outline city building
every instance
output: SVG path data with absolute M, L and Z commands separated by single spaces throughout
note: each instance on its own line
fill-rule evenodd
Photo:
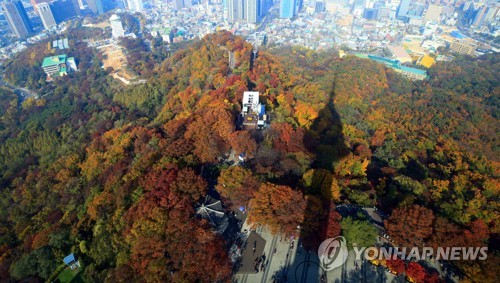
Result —
M 397 13 L 397 17 L 400 18 L 405 18 L 407 15 L 409 11 L 411 1 L 409 0 L 401 0 L 401 1 L 398 7 Z
M 244 0 L 245 6 L 245 10 L 244 8 L 245 14 L 245 19 L 246 19 L 248 23 L 256 24 L 259 20 L 260 1 L 258 0 Z
M 438 5 L 429 4 L 425 17 L 426 20 L 429 21 L 434 21 L 439 22 L 440 20 L 442 10 L 442 6 Z
M 320 13 L 325 12 L 326 8 L 325 3 L 324 1 L 315 1 L 315 13 Z
M 376 62 L 384 64 L 388 67 L 399 73 L 405 77 L 414 80 L 424 80 L 428 78 L 426 70 L 423 70 L 411 67 L 404 66 L 397 60 L 390 59 L 371 55 L 355 54 L 357 57 L 370 59 Z
M 66 20 L 77 17 L 78 15 L 75 8 L 74 3 L 72 0 L 56 0 L 49 3 L 52 13 L 57 24 L 58 24 Z M 75 7 L 79 10 L 79 6 Z
M 227 0 L 227 5 L 228 5 L 227 9 L 228 17 L 227 17 L 229 22 L 231 23 L 235 23 L 238 19 L 238 11 L 240 0 Z M 179 1 L 181 0 L 176 0 Z
M 65 53 L 60 55 L 45 57 L 42 63 L 42 68 L 47 75 L 47 81 L 51 81 L 53 78 L 66 75 L 72 71 L 77 71 L 76 63 L 74 57 L 69 57 L 69 59 Z
M 364 10 L 366 6 L 366 0 L 354 0 L 352 8 L 352 14 L 355 15 L 360 16 L 362 15 Z
M 259 17 L 262 19 L 267 13 L 267 12 L 272 5 L 272 1 L 270 0 L 257 0 L 260 2 L 259 5 Z
M 493 4 L 485 5 L 478 10 L 476 15 L 472 23 L 472 26 L 479 27 L 492 21 L 493 20 L 495 20 L 499 9 L 498 4 L 494 3 Z
M 86 0 L 89 8 L 93 14 L 99 15 L 104 13 L 103 3 L 102 0 Z
M 61 50 L 68 49 L 69 47 L 69 45 L 68 38 L 63 38 L 65 39 L 61 39 L 55 40 L 53 41 L 52 46 L 53 49 L 57 49 Z
M 475 52 L 477 47 L 477 44 L 472 39 L 468 38 L 458 39 L 453 40 L 450 46 L 450 50 L 457 53 L 470 55 L 471 56 L 475 56 Z
M 173 35 L 172 30 L 171 28 L 165 28 L 161 27 L 163 28 L 152 28 L 151 33 L 152 36 L 157 37 L 161 37 L 163 41 L 168 43 L 172 43 L 173 39 Z
M 228 5 L 227 14 L 227 18 L 230 23 L 240 22 L 241 21 L 245 20 L 247 16 L 246 11 L 249 8 L 244 6 L 249 2 L 245 0 L 227 0 Z
M 363 18 L 370 20 L 374 20 L 378 17 L 377 16 L 378 9 L 370 8 L 365 8 L 363 12 Z
M 428 55 L 424 55 L 418 62 L 418 64 L 427 68 L 433 67 L 431 66 L 434 65 L 435 61 L 436 60 L 432 57 Z
M 10 28 L 15 35 L 20 38 L 26 38 L 33 33 L 33 29 L 30 21 L 27 14 L 21 1 L 15 1 L 11 2 L 6 2 L 2 3 L 2 7 L 6 19 Z
M 142 12 L 143 8 L 143 1 L 141 0 L 127 0 L 127 5 L 129 10 L 136 12 Z
M 282 18 L 286 18 L 290 19 L 294 17 L 295 15 L 295 9 L 296 3 L 295 5 L 295 0 L 280 0 L 280 17 Z
M 121 18 L 115 14 L 113 14 L 109 19 L 112 31 L 112 37 L 115 38 L 124 37 L 125 33 L 125 32 L 122 25 Z
M 189 7 L 192 5 L 192 1 L 190 0 L 175 0 L 175 9 L 179 11 L 180 10 L 184 8 Z
M 49 29 L 55 26 L 56 26 L 56 22 L 52 12 L 49 4 L 47 3 L 38 3 L 40 4 L 36 4 L 36 9 L 45 29 Z
M 412 58 L 405 49 L 401 46 L 389 46 L 391 45 L 387 46 L 388 51 L 391 53 L 393 59 L 397 60 L 402 63 L 410 63 L 412 62 Z

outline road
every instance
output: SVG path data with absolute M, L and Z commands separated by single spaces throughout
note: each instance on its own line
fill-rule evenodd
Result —
M 29 97 L 33 97 L 38 98 L 38 94 L 25 88 L 16 87 L 10 84 L 3 80 L 4 73 L 0 73 L 0 86 L 2 86 L 8 88 L 18 95 L 21 100 L 24 100 Z
M 276 6 L 271 7 L 267 13 L 259 24 L 258 29 L 257 27 L 256 32 L 260 32 L 264 31 L 268 24 L 272 22 L 274 19 L 278 17 L 279 9 L 279 5 L 274 5 Z

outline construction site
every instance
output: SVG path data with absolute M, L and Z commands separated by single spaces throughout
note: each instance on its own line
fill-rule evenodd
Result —
M 106 69 L 110 67 L 114 70 L 110 74 L 113 78 L 117 79 L 127 85 L 143 83 L 143 80 L 137 80 L 137 75 L 127 67 L 127 59 L 122 47 L 118 45 L 114 44 L 110 44 L 106 45 L 100 46 L 96 48 L 103 54 L 103 68 Z

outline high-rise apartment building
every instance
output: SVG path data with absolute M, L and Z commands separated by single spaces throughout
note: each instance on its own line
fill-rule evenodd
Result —
M 252 23 L 254 24 L 258 22 L 259 20 L 260 1 L 258 0 L 244 0 L 245 6 L 244 13 L 245 11 L 245 19 L 246 19 L 248 23 Z
M 235 23 L 237 20 L 238 22 L 238 8 L 240 0 L 227 0 L 227 5 L 228 21 L 231 23 Z
M 290 19 L 294 17 L 295 15 L 295 7 L 296 5 L 295 0 L 281 0 L 280 5 L 280 17 L 282 18 L 286 18 Z
M 36 9 L 42 21 L 43 25 L 45 29 L 50 29 L 50 28 L 55 26 L 56 22 L 54 16 L 52 12 L 49 4 L 47 3 L 41 2 L 43 3 L 36 4 Z
M 75 9 L 73 0 L 57 0 L 50 3 L 51 10 L 55 20 L 58 24 L 68 19 L 78 16 Z M 80 9 L 77 6 L 78 10 Z
M 110 18 L 110 23 L 112 30 L 112 37 L 115 38 L 124 37 L 125 32 L 122 25 L 121 18 L 115 14 L 113 14 Z
M 12 2 L 6 2 L 2 3 L 2 7 L 9 26 L 12 31 L 17 37 L 21 38 L 25 38 L 29 36 L 33 31 L 31 23 L 21 1 L 14 1 Z
M 425 17 L 426 20 L 431 21 L 439 21 L 442 11 L 442 6 L 438 5 L 429 4 Z
M 105 13 L 104 12 L 104 10 L 102 0 L 87 0 L 87 3 L 89 7 L 92 12 L 93 13 L 97 15 Z
M 474 19 L 472 23 L 472 26 L 480 27 L 481 26 L 488 23 L 496 18 L 498 14 L 499 8 L 496 3 L 495 4 L 485 5 L 478 10 Z
M 128 9 L 135 12 L 142 12 L 143 8 L 143 1 L 141 0 L 128 0 L 127 3 Z
M 397 13 L 397 17 L 399 18 L 403 18 L 407 16 L 410 6 L 411 1 L 409 0 L 401 0 L 401 1 L 398 8 Z
M 175 9 L 178 10 L 182 10 L 180 9 L 188 7 L 192 6 L 192 1 L 190 0 L 175 0 Z
M 366 1 L 364 0 L 355 0 L 353 3 L 352 10 L 352 14 L 359 16 L 361 16 L 362 15 L 364 10 L 366 6 Z

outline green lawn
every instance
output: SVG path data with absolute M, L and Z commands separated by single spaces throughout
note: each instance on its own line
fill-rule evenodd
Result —
M 72 282 L 74 283 L 79 282 L 83 282 L 80 276 L 79 276 L 81 271 L 84 269 L 80 268 L 79 268 L 75 270 L 71 270 L 70 268 L 67 268 L 61 272 L 58 276 L 59 282 L 64 283 L 68 283 Z

